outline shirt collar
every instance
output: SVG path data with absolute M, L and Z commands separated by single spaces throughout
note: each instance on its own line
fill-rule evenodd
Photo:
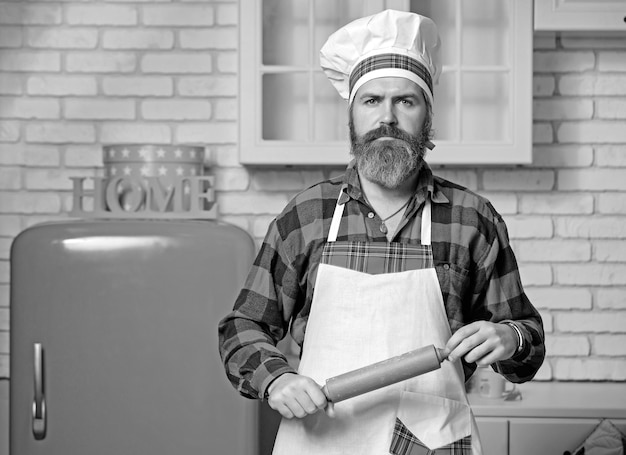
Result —
M 419 173 L 415 193 L 416 201 L 419 207 L 428 195 L 433 203 L 449 203 L 449 199 L 443 194 L 434 178 L 431 170 L 427 163 L 424 163 Z M 351 198 L 365 202 L 360 180 L 356 166 L 356 160 L 352 159 L 349 163 L 343 178 L 343 182 L 338 202 L 341 205 L 345 203 Z

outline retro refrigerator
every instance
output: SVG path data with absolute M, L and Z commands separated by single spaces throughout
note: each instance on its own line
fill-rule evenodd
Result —
M 74 455 L 257 454 L 257 404 L 239 396 L 227 380 L 218 352 L 217 323 L 231 308 L 253 261 L 254 247 L 252 239 L 240 228 L 212 221 L 188 220 L 88 220 L 41 224 L 23 231 L 14 241 L 11 252 L 11 300 L 10 455 Z

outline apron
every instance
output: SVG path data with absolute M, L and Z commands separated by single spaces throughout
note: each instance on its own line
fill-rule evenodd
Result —
M 311 377 L 322 386 L 328 378 L 431 344 L 443 348 L 451 335 L 438 279 L 434 267 L 431 245 L 431 204 L 427 198 L 422 215 L 421 245 L 374 242 L 335 242 L 345 205 L 337 204 L 317 274 L 311 310 L 306 329 L 298 373 Z M 444 361 L 438 370 L 337 403 L 331 413 L 319 412 L 301 419 L 282 419 L 273 450 L 273 455 L 389 454 L 403 455 L 432 453 L 427 450 L 437 449 L 436 454 L 482 455 L 475 422 L 465 392 L 462 363 Z

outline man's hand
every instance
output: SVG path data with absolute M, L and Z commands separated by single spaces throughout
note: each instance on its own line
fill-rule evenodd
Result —
M 270 407 L 277 411 L 284 417 L 290 419 L 294 417 L 302 418 L 308 415 L 313 414 L 327 407 L 327 400 L 320 386 L 312 379 L 306 376 L 291 373 L 287 373 L 282 375 L 272 382 L 268 390 L 268 403 Z
M 514 329 L 507 324 L 495 323 L 484 321 L 476 321 L 461 328 L 450 338 L 446 345 L 445 350 L 449 352 L 448 360 L 453 361 L 463 357 L 467 363 L 475 363 L 480 366 L 487 366 L 497 361 L 508 359 L 515 353 L 518 345 L 518 338 Z

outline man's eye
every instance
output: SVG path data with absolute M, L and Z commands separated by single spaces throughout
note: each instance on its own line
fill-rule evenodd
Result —
M 365 100 L 365 104 L 374 104 L 378 101 L 376 99 L 372 98 Z

